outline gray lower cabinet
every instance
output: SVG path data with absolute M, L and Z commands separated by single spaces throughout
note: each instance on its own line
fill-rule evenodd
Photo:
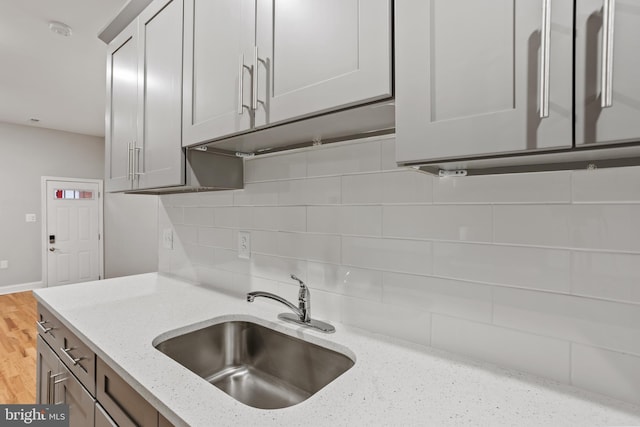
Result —
M 94 414 L 95 400 L 43 339 L 38 335 L 37 342 L 37 396 L 36 403 L 52 405 L 59 404 L 69 404 L 69 426 L 74 427 L 85 427 L 94 425 Z
M 109 416 L 104 409 L 100 404 L 96 403 L 95 414 L 95 427 L 118 427 L 114 420 Z
M 576 147 L 588 147 L 594 144 L 600 144 L 636 141 L 640 140 L 640 89 L 640 56 L 637 51 L 640 40 L 640 4 L 635 0 L 577 0 L 576 5 L 576 94 L 575 115 Z
M 128 27 L 109 44 L 107 58 L 107 114 L 105 138 L 105 166 L 106 188 L 110 192 L 184 185 L 185 160 L 181 142 L 182 128 L 181 104 L 182 96 L 182 42 L 183 0 L 155 0 Z
M 417 1 L 411 0 L 396 0 L 395 7 L 397 162 L 406 163 L 453 158 L 462 158 L 549 149 L 572 147 L 572 84 L 573 2 L 563 1 L 460 0 L 455 2 L 440 0 Z M 542 5 L 549 4 L 549 14 L 543 14 Z
M 107 93 L 105 143 L 105 190 L 109 192 L 130 190 L 133 186 L 132 163 L 132 150 L 137 141 L 138 115 L 138 43 L 137 22 L 133 21 L 108 47 L 107 58 Z
M 96 395 L 99 402 L 109 414 L 116 424 L 122 427 L 154 427 L 158 425 L 158 412 L 128 384 L 119 376 L 102 360 L 98 358 L 97 363 L 97 390 Z
M 363 104 L 392 96 L 392 0 L 308 0 L 302 1 L 238 0 L 185 0 L 183 130 L 183 144 L 187 146 L 224 137 L 232 134 Z
M 172 427 L 171 423 L 159 414 L 155 408 L 149 403 L 103 361 L 94 354 L 82 341 L 40 304 L 38 310 L 37 364 L 36 403 L 49 405 L 62 404 L 69 404 L 69 419 L 71 427 L 107 427 L 111 426 L 128 427 Z M 51 334 L 55 329 L 56 335 Z

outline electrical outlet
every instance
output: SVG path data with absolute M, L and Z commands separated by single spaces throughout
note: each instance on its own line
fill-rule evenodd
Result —
M 25 214 L 25 221 L 28 222 L 36 222 L 36 214 Z
M 251 253 L 251 238 L 249 232 L 240 231 L 238 234 L 238 257 L 244 259 L 250 259 Z
M 0 269 L 8 269 L 8 260 L 0 260 Z
M 171 228 L 168 228 L 163 230 L 163 248 L 166 249 L 172 250 L 173 248 L 173 232 Z

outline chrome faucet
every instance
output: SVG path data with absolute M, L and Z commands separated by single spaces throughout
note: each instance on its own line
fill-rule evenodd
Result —
M 298 295 L 298 307 L 281 297 L 272 293 L 260 291 L 256 291 L 247 293 L 247 301 L 252 302 L 258 297 L 263 297 L 277 301 L 285 305 L 295 313 L 295 316 L 289 313 L 282 313 L 278 315 L 279 319 L 291 322 L 300 325 L 313 328 L 325 332 L 330 333 L 335 332 L 335 328 L 331 325 L 325 322 L 311 319 L 310 314 L 310 293 L 309 289 L 301 279 L 292 274 L 291 278 L 299 283 L 300 287 Z

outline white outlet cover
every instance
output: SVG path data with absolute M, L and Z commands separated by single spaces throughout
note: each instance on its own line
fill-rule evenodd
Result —
M 36 222 L 36 214 L 25 214 L 25 221 L 28 222 Z
M 163 230 L 163 248 L 166 249 L 172 250 L 173 248 L 173 230 L 170 228 L 168 228 Z
M 249 232 L 244 231 L 240 231 L 238 234 L 238 257 L 242 259 L 250 259 L 251 255 L 251 237 Z
M 7 269 L 8 267 L 8 260 L 1 260 L 0 263 L 0 269 Z

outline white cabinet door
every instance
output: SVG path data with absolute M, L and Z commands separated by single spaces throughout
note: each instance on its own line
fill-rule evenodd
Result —
M 105 143 L 105 189 L 110 192 L 127 190 L 132 188 L 132 156 L 131 149 L 137 138 L 138 121 L 138 74 L 137 21 L 134 22 L 109 44 L 107 58 L 107 93 Z
M 139 18 L 139 50 L 138 54 L 140 75 L 138 114 L 141 119 L 134 156 L 137 188 L 142 189 L 178 185 L 184 184 L 184 168 L 185 162 L 181 144 L 182 128 L 182 58 L 183 0 L 161 0 L 153 3 L 143 11 Z
M 388 0 L 307 0 L 301 1 L 279 0 L 257 0 L 256 41 L 258 58 L 256 80 L 257 85 L 256 126 L 271 124 L 342 108 L 388 97 L 392 95 L 392 2 Z
M 543 0 L 514 1 L 510 0 L 432 0 L 426 1 L 396 0 L 396 90 L 397 162 L 407 163 L 446 159 L 464 158 L 547 149 L 572 147 L 572 93 L 573 1 L 550 1 L 549 74 L 541 72 L 541 60 L 545 56 L 543 30 Z M 545 119 L 540 116 L 540 96 L 546 82 L 550 84 L 549 115 Z
M 255 0 L 185 0 L 184 63 L 183 96 L 183 145 L 186 146 L 247 130 L 253 126 L 253 114 L 250 108 L 251 103 L 253 47 L 255 43 Z
M 578 0 L 576 4 L 576 113 L 575 122 L 576 146 L 587 147 L 592 144 L 640 141 L 640 55 L 638 51 L 640 40 L 640 5 L 637 0 Z M 611 36 L 612 51 L 610 56 L 604 54 L 603 35 L 608 31 Z M 609 107 L 602 107 L 602 96 L 609 88 L 611 95 Z M 609 5 L 613 6 L 613 14 L 606 16 L 603 12 Z M 605 78 L 603 91 L 603 73 Z

